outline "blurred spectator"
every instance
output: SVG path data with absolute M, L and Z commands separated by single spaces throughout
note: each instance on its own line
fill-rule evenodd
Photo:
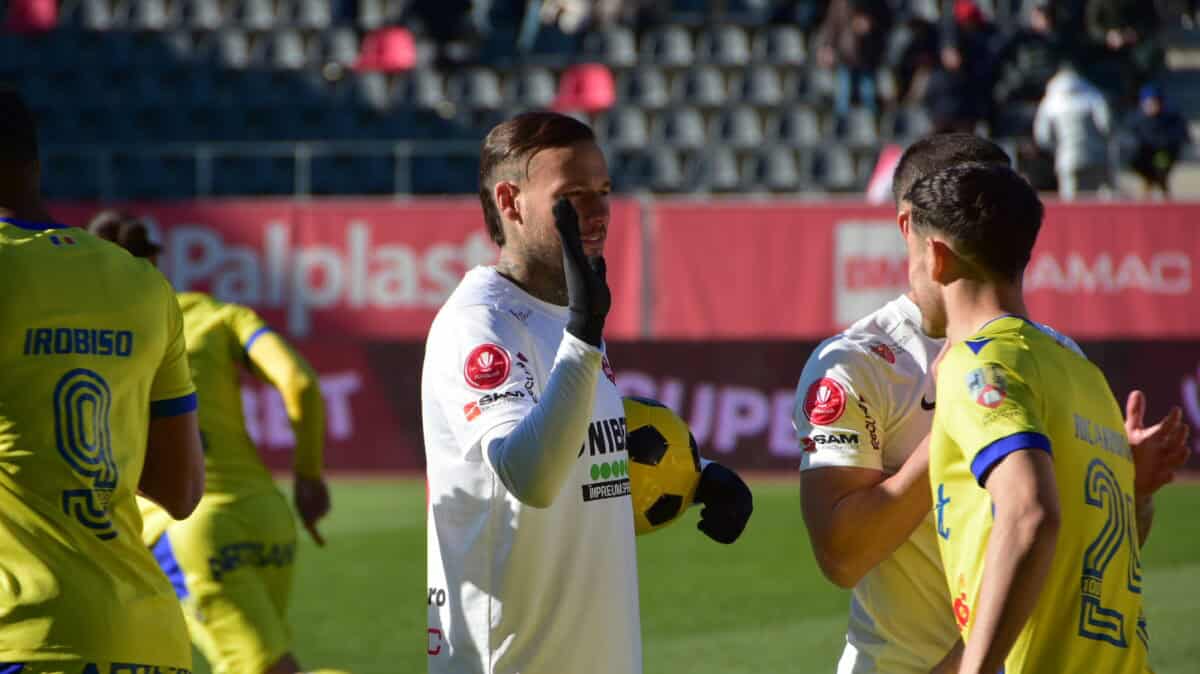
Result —
M 956 47 L 948 46 L 941 50 L 941 65 L 931 73 L 923 97 L 925 107 L 928 113 L 935 133 L 960 132 L 973 132 L 980 119 L 977 91 L 978 87 L 973 84 L 964 66 L 961 53 Z
M 1114 72 L 1118 80 L 1112 83 L 1121 96 L 1132 95 L 1138 82 L 1153 78 L 1165 65 L 1165 54 L 1158 36 L 1161 21 L 1155 3 L 1142 0 L 1087 0 L 1085 14 L 1087 31 L 1101 62 L 1096 66 L 1105 66 Z
M 1169 175 L 1184 146 L 1190 141 L 1186 120 L 1177 112 L 1168 107 L 1162 91 L 1157 85 L 1148 85 L 1141 90 L 1139 108 L 1129 127 L 1133 148 L 1130 166 L 1143 180 L 1145 192 L 1148 196 L 1157 188 L 1165 196 L 1169 196 Z
M 1063 54 L 1060 40 L 1054 26 L 1047 0 L 1039 0 L 1031 10 L 1027 25 L 1015 31 L 1007 41 L 998 57 L 997 78 L 993 91 L 993 100 L 1000 105 L 1015 102 L 1037 102 L 1045 92 L 1047 83 L 1057 70 L 1059 60 Z
M 1067 61 L 1049 81 L 1045 95 L 1038 107 L 1034 124 L 1034 135 L 1039 147 L 1053 151 L 1060 195 L 1063 199 L 1072 200 L 1078 192 L 1089 192 L 1112 187 L 1109 168 L 1108 143 L 1110 132 L 1110 114 L 1108 105 L 1102 93 L 1078 73 L 1073 63 Z
M 929 75 L 938 67 L 940 57 L 938 32 L 934 23 L 912 16 L 903 27 L 893 32 L 890 50 L 889 64 L 894 74 L 897 89 L 896 94 L 897 101 L 919 100 L 923 95 Z
M 882 63 L 892 22 L 892 12 L 886 0 L 831 0 L 825 19 L 818 36 L 818 57 L 822 67 L 836 67 L 835 114 L 839 120 L 845 120 L 856 94 L 859 103 L 873 112 L 877 111 L 877 70 Z

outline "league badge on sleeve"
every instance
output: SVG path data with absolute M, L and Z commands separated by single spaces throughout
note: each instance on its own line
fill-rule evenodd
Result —
M 990 365 L 970 371 L 966 377 L 966 383 L 970 394 L 977 404 L 993 410 L 1002 404 L 1007 396 L 1005 376 L 1001 368 L 995 365 Z
M 832 424 L 840 418 L 845 410 L 847 397 L 846 391 L 840 383 L 830 378 L 821 378 L 810 386 L 806 395 L 803 408 L 806 416 L 813 425 L 822 426 Z
M 494 389 L 507 380 L 511 366 L 511 361 L 506 351 L 500 346 L 488 342 L 473 349 L 467 357 L 464 369 L 464 376 L 467 383 L 474 388 L 484 390 Z

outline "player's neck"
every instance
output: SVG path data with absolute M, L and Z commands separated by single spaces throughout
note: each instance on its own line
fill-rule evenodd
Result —
M 499 259 L 495 267 L 496 271 L 530 295 L 542 301 L 559 306 L 566 306 L 569 301 L 562 272 L 537 263 L 527 258 L 512 254 L 502 249 Z
M 972 336 L 986 323 L 1001 316 L 1010 315 L 1028 316 L 1020 283 L 1006 283 L 1002 284 L 961 280 L 946 289 L 946 300 L 948 320 L 947 336 L 953 344 Z

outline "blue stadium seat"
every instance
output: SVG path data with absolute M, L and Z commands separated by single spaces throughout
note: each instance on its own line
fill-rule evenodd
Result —
M 625 73 L 618 78 L 618 101 L 625 103 L 631 103 L 649 109 L 656 109 L 664 107 L 669 101 L 668 89 L 666 79 L 662 71 L 656 67 L 648 66 L 641 66 Z
M 705 130 L 703 118 L 697 109 L 688 107 L 680 107 L 671 109 L 659 114 L 652 125 L 653 130 L 652 135 L 656 142 L 672 147 L 682 149 L 701 149 L 707 144 L 708 140 Z
M 647 34 L 643 39 L 640 50 L 641 62 L 663 66 L 678 67 L 691 66 L 694 61 L 694 51 L 692 45 L 691 38 L 686 29 L 679 26 L 672 26 L 668 25 Z
M 696 50 L 699 62 L 731 67 L 745 65 L 751 61 L 751 52 L 749 38 L 744 28 L 734 25 L 723 25 L 710 28 L 701 35 Z
M 304 36 L 298 31 L 289 29 L 283 29 L 271 34 L 267 43 L 267 54 L 266 61 L 269 67 L 284 70 L 298 70 L 308 67 L 317 63 L 319 59 L 306 44 Z
M 654 149 L 650 156 L 651 173 L 649 186 L 655 191 L 670 193 L 681 191 L 684 186 L 684 176 L 681 158 L 678 153 L 669 148 L 661 147 Z
M 353 28 L 339 27 L 321 33 L 323 57 L 324 62 L 340 64 L 344 66 L 349 66 L 357 60 L 360 47 L 359 39 L 357 33 Z
M 730 99 L 757 106 L 768 107 L 775 107 L 780 105 L 791 97 L 785 90 L 783 79 L 776 67 L 760 65 L 746 68 L 734 76 L 730 89 Z
M 247 33 L 241 30 L 233 28 L 227 28 L 221 30 L 217 35 L 217 55 L 220 63 L 223 67 L 235 69 L 244 69 L 250 66 L 252 61 L 252 50 L 251 39 Z
M 324 30 L 329 28 L 333 22 L 331 0 L 294 0 L 289 14 L 293 23 L 301 28 L 317 30 Z
M 436 155 L 419 155 L 412 157 L 408 169 L 413 194 L 426 195 L 442 195 L 472 193 L 478 189 L 478 178 L 479 164 L 477 155 L 466 157 L 457 157 L 440 154 Z
M 693 105 L 703 107 L 714 107 L 724 105 L 727 99 L 727 92 L 723 76 L 717 68 L 709 66 L 699 66 L 685 71 L 676 77 L 672 89 L 672 100 L 677 103 Z
M 132 0 L 132 7 L 130 11 L 130 26 L 136 30 L 153 31 L 161 31 L 173 28 L 179 23 L 179 12 L 166 0 Z
M 932 124 L 927 113 L 920 107 L 913 106 L 898 109 L 888 117 L 887 132 L 890 138 L 905 144 L 929 134 L 932 130 Z
M 745 106 L 739 106 L 721 110 L 714 116 L 709 125 L 708 138 L 710 143 L 714 142 L 736 149 L 752 149 L 760 147 L 763 143 L 765 137 L 762 119 L 755 109 Z
M 215 30 L 224 25 L 226 18 L 224 10 L 219 0 L 185 0 L 182 7 L 181 16 L 181 21 L 194 30 Z
M 216 155 L 213 161 L 212 189 L 215 196 L 249 196 L 292 195 L 295 187 L 295 167 L 292 157 L 259 156 Z
M 844 147 L 837 145 L 823 147 L 812 155 L 811 169 L 814 180 L 826 190 L 838 192 L 854 191 L 862 188 L 864 182 L 849 151 Z
M 60 200 L 94 200 L 101 197 L 101 191 L 99 167 L 93 156 L 88 154 L 54 151 L 45 153 L 41 161 L 43 194 L 49 199 Z
M 791 26 L 777 26 L 760 31 L 756 36 L 754 42 L 754 52 L 756 60 L 774 65 L 789 66 L 803 66 L 807 59 L 807 50 L 803 32 L 798 28 Z
M 613 68 L 631 67 L 637 64 L 638 56 L 635 36 L 631 30 L 622 26 L 614 26 L 590 32 L 584 37 L 584 52 L 591 60 L 603 63 Z
M 275 6 L 272 0 L 240 0 L 235 7 L 233 20 L 236 24 L 244 29 L 259 31 L 265 31 L 274 28 L 276 24 Z
M 357 22 L 360 27 L 367 30 L 373 30 L 384 25 L 389 18 L 385 6 L 384 0 L 357 0 L 357 5 L 358 13 Z
M 374 72 L 362 72 L 354 75 L 351 80 L 354 92 L 354 101 L 357 106 L 376 111 L 386 110 L 392 103 L 392 93 L 389 79 L 385 74 Z
M 765 190 L 773 192 L 797 192 L 803 183 L 802 176 L 795 149 L 781 147 L 770 147 L 746 157 L 742 164 L 742 180 L 744 188 L 752 190 Z
M 115 11 L 114 4 L 111 0 L 81 0 L 80 13 L 80 23 L 86 29 L 92 31 L 106 31 L 116 27 Z
M 460 70 L 451 75 L 447 84 L 447 93 L 451 101 L 473 110 L 495 110 L 501 108 L 504 102 L 499 78 L 493 69 L 478 67 Z
M 737 192 L 742 188 L 737 159 L 732 150 L 719 146 L 712 148 L 706 152 L 699 153 L 689 161 L 689 166 L 685 169 L 687 182 L 694 187 L 696 191 L 703 191 L 719 193 Z
M 878 146 L 880 141 L 876 117 L 870 110 L 863 108 L 852 108 L 842 122 L 838 123 L 834 120 L 833 134 L 850 148 L 857 149 L 872 148 Z
M 649 125 L 645 115 L 639 108 L 628 106 L 622 106 L 610 110 L 598 119 L 595 128 L 599 139 L 618 151 L 647 147 L 650 139 Z
M 406 105 L 413 106 L 431 108 L 443 105 L 447 101 L 446 85 L 440 73 L 431 69 L 419 68 L 405 74 L 399 78 L 394 96 L 396 100 Z

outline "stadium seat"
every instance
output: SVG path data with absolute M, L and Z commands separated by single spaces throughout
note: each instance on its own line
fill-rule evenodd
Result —
M 589 58 L 598 62 L 604 63 L 612 67 L 630 67 L 636 65 L 638 58 L 635 36 L 631 30 L 622 26 L 613 26 L 604 29 L 590 32 L 584 37 L 583 53 Z
M 651 66 L 642 66 L 626 72 L 618 81 L 619 101 L 631 103 L 650 109 L 658 109 L 664 107 L 669 101 L 668 89 L 665 76 L 658 68 Z
M 750 149 L 760 147 L 764 140 L 763 123 L 758 113 L 752 108 L 744 106 L 723 109 L 710 121 L 708 135 L 709 140 L 736 149 Z
M 671 149 L 659 147 L 651 152 L 650 159 L 650 168 L 651 174 L 649 183 L 653 190 L 660 192 L 678 192 L 683 188 L 684 178 L 682 163 L 678 153 Z
M 358 18 L 358 25 L 362 28 L 368 30 L 373 30 L 383 26 L 387 18 L 387 13 L 385 9 L 384 0 L 357 0 Z
M 133 0 L 130 19 L 130 26 L 136 30 L 155 31 L 160 31 L 174 28 L 177 24 L 179 17 L 166 0 Z
M 446 103 L 447 97 L 445 84 L 440 73 L 431 69 L 417 69 L 407 74 L 399 80 L 395 98 L 399 102 L 409 106 L 433 108 Z
M 276 32 L 269 37 L 266 62 L 269 67 L 282 70 L 298 70 L 307 67 L 316 60 L 311 51 L 307 48 L 303 35 L 296 30 L 285 29 Z
M 714 67 L 708 66 L 700 66 L 687 70 L 676 77 L 672 89 L 672 100 L 677 103 L 694 105 L 704 107 L 717 107 L 725 104 L 727 97 L 724 79 L 720 71 Z
M 249 36 L 241 30 L 232 28 L 221 29 L 217 36 L 217 55 L 219 63 L 226 68 L 237 69 L 244 69 L 250 66 L 252 59 L 251 40 Z
M 760 31 L 756 36 L 754 42 L 754 53 L 756 60 L 774 65 L 789 66 L 803 66 L 807 59 L 807 52 L 803 33 L 800 29 L 790 26 L 777 26 Z
M 643 39 L 640 51 L 641 62 L 654 64 L 662 66 L 679 67 L 690 66 L 694 61 L 694 53 L 690 36 L 686 30 L 679 26 L 665 26 L 646 35 Z
M 751 61 L 751 53 L 749 38 L 744 28 L 733 25 L 724 25 L 710 28 L 701 35 L 696 50 L 699 62 L 725 66 L 743 66 Z
M 811 108 L 800 106 L 791 106 L 772 114 L 767 126 L 768 136 L 772 141 L 791 147 L 813 147 L 821 144 L 823 140 L 818 114 Z
M 58 4 L 56 0 L 9 0 L 4 30 L 13 33 L 43 33 L 54 29 L 58 23 Z
M 158 36 L 166 50 L 167 57 L 175 61 L 185 61 L 192 62 L 197 53 L 196 44 L 190 32 L 186 30 L 175 29 L 163 32 Z
M 291 157 L 263 156 L 215 155 L 212 164 L 212 191 L 215 196 L 249 196 L 292 195 L 295 187 L 294 162 Z
M 412 69 L 417 63 L 417 46 L 413 35 L 408 29 L 400 27 L 388 27 L 374 30 L 363 39 L 360 53 L 355 65 L 356 69 L 370 71 L 400 72 Z
M 545 68 L 530 67 L 512 73 L 504 87 L 504 98 L 505 104 L 527 108 L 545 108 L 553 102 L 557 94 L 557 85 L 553 73 Z
M 699 149 L 704 147 L 708 140 L 705 130 L 702 116 L 696 108 L 681 107 L 671 109 L 658 115 L 652 126 L 653 130 L 652 135 L 656 142 L 679 149 Z
M 349 68 L 358 60 L 359 52 L 359 42 L 357 32 L 352 28 L 340 27 L 321 32 L 320 37 L 322 48 L 322 58 L 325 63 L 335 63 Z
M 776 107 L 791 97 L 785 93 L 783 79 L 778 70 L 772 66 L 764 66 L 760 65 L 747 68 L 736 74 L 733 78 L 730 88 L 730 99 L 757 106 L 768 107 Z
M 99 169 L 94 157 L 90 154 L 69 152 L 51 151 L 44 154 L 41 164 L 43 193 L 46 198 L 60 200 L 96 200 L 106 195 L 101 194 Z
M 79 9 L 80 17 L 80 22 L 83 28 L 90 31 L 106 31 L 115 27 L 114 18 L 115 14 L 112 2 L 108 0 L 81 0 L 81 5 Z
M 699 191 L 718 192 L 722 193 L 738 191 L 741 187 L 741 180 L 737 160 L 732 150 L 718 146 L 698 154 L 692 158 L 685 170 L 687 181 Z
M 620 151 L 647 147 L 650 139 L 649 125 L 645 115 L 640 109 L 630 106 L 625 106 L 612 109 L 598 119 L 595 126 L 597 134 L 602 143 L 606 143 L 615 150 Z
M 853 158 L 847 149 L 841 146 L 834 145 L 823 148 L 812 155 L 812 174 L 815 180 L 826 190 L 843 192 L 861 189 L 860 180 Z
M 389 80 L 385 74 L 372 72 L 363 72 L 355 75 L 351 78 L 354 92 L 354 102 L 357 106 L 377 111 L 387 110 L 392 104 L 392 93 Z
M 851 148 L 856 149 L 872 148 L 878 146 L 880 141 L 877 124 L 877 118 L 870 110 L 863 108 L 852 108 L 841 123 L 834 123 L 834 135 Z
M 595 63 L 586 63 L 573 66 L 565 71 L 559 81 L 558 93 L 552 104 L 553 108 L 561 112 L 580 112 L 592 114 L 611 108 L 616 100 L 615 83 L 611 72 L 606 65 Z
M 924 109 L 919 107 L 913 106 L 898 109 L 888 117 L 889 122 L 885 127 L 890 138 L 905 143 L 912 141 L 929 134 L 932 130 L 932 123 Z
M 312 158 L 311 165 L 311 192 L 316 195 L 380 195 L 392 193 L 394 188 L 395 170 L 393 158 L 389 155 L 361 155 L 340 153 L 329 155 L 319 155 Z
M 411 158 L 408 168 L 412 194 L 438 195 L 472 193 L 478 189 L 478 179 L 479 167 L 478 156 L 448 156 L 443 153 L 435 155 L 416 155 Z
M 451 75 L 447 84 L 448 96 L 454 102 L 473 110 L 493 110 L 501 108 L 504 103 L 499 78 L 493 70 L 487 68 L 478 67 L 460 70 Z
M 155 154 L 122 154 L 113 155 L 111 166 L 114 195 L 116 199 L 147 199 L 178 198 L 195 194 L 196 186 L 196 162 L 189 156 L 170 156 Z
M 742 181 L 744 188 L 752 190 L 766 190 L 774 192 L 795 192 L 801 187 L 801 172 L 797 161 L 795 149 L 780 147 L 772 147 L 747 156 L 742 163 Z
M 194 30 L 216 30 L 224 24 L 225 16 L 220 0 L 186 0 L 182 6 L 181 17 L 182 22 Z
M 234 14 L 234 21 L 245 30 L 264 31 L 274 28 L 276 24 L 276 18 L 273 0 L 238 0 Z
M 333 22 L 331 0 L 294 0 L 289 14 L 294 24 L 300 28 L 316 30 L 324 30 L 329 28 Z

